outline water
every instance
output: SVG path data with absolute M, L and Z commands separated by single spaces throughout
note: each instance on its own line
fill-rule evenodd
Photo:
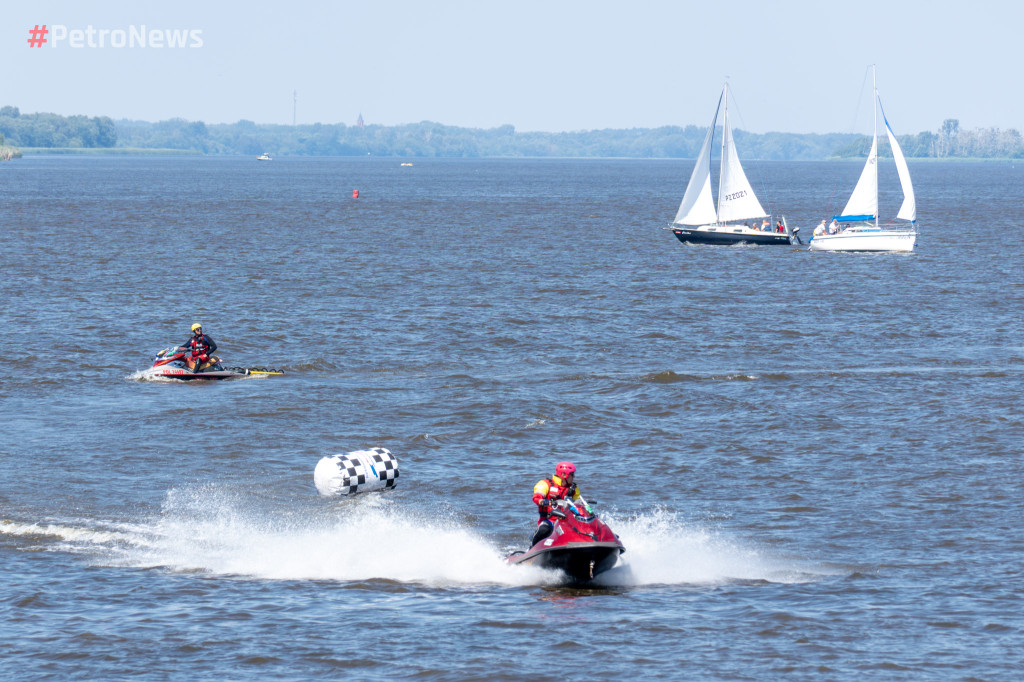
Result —
M 3 356 L 0 360 L 0 558 L 0 660 L 8 678 L 297 679 L 334 676 L 358 679 L 765 678 L 1009 679 L 1024 666 L 1024 600 L 1020 597 L 1024 405 L 1023 286 L 1019 217 L 1024 168 L 1006 163 L 913 165 L 922 232 L 914 254 L 813 254 L 796 247 L 689 247 L 661 228 L 673 217 L 691 168 L 685 161 L 423 160 L 408 168 L 391 159 L 35 158 L 0 165 Z M 628 547 L 622 563 L 593 590 L 568 589 L 550 572 L 504 566 L 503 555 L 525 545 L 534 525 L 531 487 L 562 458 L 577 462 L 580 486 Z M 747 169 L 764 201 L 808 232 L 848 198 L 860 163 L 753 163 Z M 201 321 L 228 364 L 283 367 L 286 376 L 206 384 L 141 381 L 137 374 L 160 348 L 186 339 L 191 322 Z M 321 456 L 377 446 L 390 448 L 403 468 L 396 491 L 341 500 L 317 497 L 311 475 Z M 899 183 L 883 169 L 883 215 L 896 213 Z

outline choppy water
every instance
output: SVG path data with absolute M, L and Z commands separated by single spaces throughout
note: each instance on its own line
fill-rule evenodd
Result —
M 770 678 L 1011 679 L 1024 667 L 1022 443 L 1024 439 L 1024 293 L 1020 217 L 1024 168 L 1005 163 L 913 165 L 922 231 L 915 254 L 813 254 L 796 247 L 684 247 L 662 228 L 673 216 L 691 167 L 684 161 L 417 161 L 413 168 L 378 159 L 215 159 L 29 158 L 0 165 L 0 302 L 6 351 L 0 361 L 0 559 L 0 661 L 9 678 L 296 679 L 333 676 L 357 679 Z M 581 487 L 624 541 L 628 553 L 597 590 L 568 589 L 551 573 L 504 566 L 503 555 L 524 545 L 533 528 L 532 484 L 566 457 L 577 462 Z M 861 170 L 858 163 L 747 163 L 764 202 L 808 232 L 830 209 L 840 208 Z M 185 339 L 195 319 L 216 339 L 228 364 L 284 367 L 285 377 L 204 384 L 139 381 L 156 350 Z M 318 498 L 311 477 L 320 456 L 377 446 L 399 457 L 403 474 L 394 493 L 340 500 Z M 884 210 L 895 213 L 897 182 L 883 173 Z

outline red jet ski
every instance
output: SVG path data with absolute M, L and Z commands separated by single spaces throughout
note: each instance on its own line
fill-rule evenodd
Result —
M 233 378 L 258 375 L 279 375 L 284 373 L 279 370 L 259 367 L 251 368 L 223 366 L 217 356 L 211 357 L 210 361 L 204 363 L 195 371 L 189 367 L 187 360 L 190 352 L 186 346 L 178 346 L 161 350 L 157 353 L 152 366 L 141 374 L 146 377 L 156 377 L 183 380 L 212 380 Z
M 548 569 L 557 569 L 567 574 L 573 583 L 585 583 L 613 567 L 625 549 L 618 537 L 608 526 L 599 519 L 582 497 L 574 501 L 558 499 L 548 516 L 553 523 L 553 532 L 525 552 L 519 550 L 506 558 L 509 564 L 529 564 Z

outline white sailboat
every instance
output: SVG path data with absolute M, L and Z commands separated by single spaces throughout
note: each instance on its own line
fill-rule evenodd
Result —
M 855 189 L 841 214 L 833 217 L 830 225 L 826 226 L 824 221 L 816 228 L 809 244 L 809 249 L 816 251 L 883 251 L 912 252 L 916 241 L 916 201 L 906 160 L 881 106 L 872 65 L 874 98 L 874 129 L 872 143 L 867 160 Z M 877 121 L 880 110 L 892 151 L 904 197 L 903 202 L 896 218 L 910 222 L 910 227 L 900 227 L 895 224 L 885 227 L 878 225 L 878 146 Z
M 741 166 L 728 118 L 728 83 L 723 88 L 714 117 L 707 133 L 674 221 L 669 227 L 680 241 L 685 243 L 726 244 L 748 243 L 765 244 L 791 244 L 799 228 L 790 231 L 783 217 L 773 225 L 770 217 L 760 204 Z M 711 184 L 711 150 L 719 111 L 723 111 L 723 128 L 717 205 L 712 197 Z

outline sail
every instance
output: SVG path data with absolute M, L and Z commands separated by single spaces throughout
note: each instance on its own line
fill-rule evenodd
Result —
M 727 115 L 723 127 L 724 143 L 724 155 L 722 161 L 718 208 L 718 219 L 722 223 L 766 216 L 767 214 L 761 206 L 743 170 L 736 150 Z
M 840 216 L 869 216 L 873 219 L 877 214 L 877 136 L 873 141 L 868 157 L 858 182 L 846 206 Z
M 916 201 L 906 160 L 882 109 L 882 116 L 886 129 L 894 158 L 904 196 L 904 200 L 898 213 L 897 218 L 914 222 L 916 218 Z M 879 99 L 879 107 L 881 110 L 881 103 Z
M 713 119 L 709 128 L 697 159 L 685 193 L 675 218 L 674 223 L 686 225 L 701 225 L 716 222 L 716 215 L 711 190 L 710 159 L 711 153 L 711 145 L 721 103 L 721 96 Z

